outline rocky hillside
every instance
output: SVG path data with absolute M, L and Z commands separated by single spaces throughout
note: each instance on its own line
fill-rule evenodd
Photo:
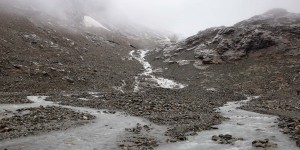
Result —
M 55 91 L 84 89 L 88 90 L 99 89 L 106 91 L 112 90 L 114 86 L 119 86 L 124 83 L 127 83 L 125 88 L 132 89 L 134 78 L 141 66 L 136 62 L 126 60 L 130 51 L 140 46 L 137 41 L 125 37 L 113 32 L 106 31 L 96 27 L 92 27 L 76 26 L 67 22 L 45 14 L 30 17 L 27 15 L 35 11 L 16 7 L 11 7 L 0 5 L 0 18 L 2 21 L 0 25 L 0 78 L 1 92 L 18 92 L 22 91 L 35 92 Z M 42 15 L 45 19 L 39 19 Z
M 46 24 L 50 23 L 55 25 L 55 22 L 60 21 L 57 25 L 62 26 L 69 28 L 85 28 L 86 23 L 85 22 L 85 17 L 91 18 L 99 24 L 105 29 L 106 29 L 116 36 L 121 36 L 132 40 L 139 41 L 136 43 L 141 43 L 148 46 L 152 45 L 152 46 L 161 41 L 165 41 L 174 36 L 173 32 L 155 30 L 134 22 L 130 20 L 125 17 L 120 13 L 111 11 L 110 5 L 110 1 L 86 0 L 55 0 L 51 1 L 27 0 L 29 1 L 17 0 L 12 1 L 6 0 L 1 0 L 0 4 L 4 6 L 14 10 L 30 18 L 34 18 L 44 22 Z M 148 44 L 148 42 L 152 44 Z
M 294 55 L 299 55 L 300 41 L 299 39 L 300 35 L 300 14 L 290 13 L 281 9 L 273 9 L 261 15 L 255 16 L 247 20 L 238 23 L 230 27 L 217 27 L 198 32 L 199 33 L 180 42 L 169 46 L 163 49 L 162 59 L 166 62 L 171 62 L 183 60 L 191 61 L 195 61 L 199 64 L 215 64 L 239 60 L 246 57 L 275 54 Z
M 295 139 L 299 147 L 300 145 L 299 136 L 296 126 L 300 124 L 300 105 L 299 101 L 300 91 L 300 14 L 290 13 L 281 9 L 273 9 L 261 15 L 255 16 L 247 20 L 238 23 L 230 27 L 220 27 L 212 28 L 202 31 L 195 35 L 175 44 L 167 45 L 163 48 L 155 50 L 148 58 L 153 66 L 158 68 L 162 71 L 156 74 L 190 85 L 186 88 L 192 93 L 200 92 L 200 89 L 217 92 L 225 89 L 249 95 L 258 95 L 262 97 L 257 100 L 253 101 L 243 107 L 243 109 L 280 116 L 280 127 L 285 134 L 290 134 L 292 139 Z
M 40 1 L 36 0 L 22 1 L 18 0 L 14 1 L 4 0 L 0 2 L 0 18 L 2 21 L 0 25 L 0 76 L 4 80 L 0 79 L 1 91 L 21 91 L 25 90 L 38 92 L 42 92 L 52 90 L 58 91 L 65 90 L 76 90 L 86 88 L 90 90 L 99 89 L 106 91 L 122 85 L 129 90 L 133 89 L 134 76 L 138 73 L 141 67 L 137 62 L 128 60 L 128 56 L 130 51 L 137 48 L 154 47 L 162 42 L 170 42 L 168 36 L 172 33 L 164 33 L 154 30 L 129 22 L 118 22 L 105 12 L 106 6 L 100 2 L 92 0 L 85 1 L 81 0 L 72 1 L 68 0 Z

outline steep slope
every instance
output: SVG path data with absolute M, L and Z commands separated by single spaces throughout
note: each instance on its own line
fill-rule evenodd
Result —
M 94 90 L 92 89 L 112 90 L 112 87 L 121 85 L 123 79 L 127 84 L 127 88 L 132 89 L 131 85 L 137 72 L 140 67 L 137 62 L 126 60 L 128 53 L 133 49 L 130 45 L 131 41 L 127 38 L 108 33 L 110 31 L 102 31 L 95 28 L 88 28 L 84 30 L 80 30 L 76 27 L 70 28 L 66 28 L 66 26 L 61 26 L 61 20 L 52 19 L 48 16 L 48 22 L 46 23 L 35 18 L 29 18 L 21 14 L 22 10 L 17 10 L 13 8 L 1 8 L 0 16 L 3 21 L 0 25 L 0 32 L 1 36 L 0 45 L 0 49 L 1 55 L 0 60 L 1 92 L 24 91 L 37 92 L 69 90 L 75 90 L 84 88 Z
M 99 28 L 101 28 L 107 31 L 111 31 L 113 34 L 127 38 L 132 40 L 142 46 L 153 47 L 158 44 L 162 42 L 170 42 L 165 40 L 175 36 L 175 34 L 171 32 L 167 31 L 159 31 L 142 25 L 138 23 L 130 20 L 121 14 L 117 12 L 112 12 L 110 9 L 110 1 L 88 0 L 55 0 L 48 2 L 49 1 L 30 0 L 26 1 L 18 0 L 11 1 L 7 0 L 2 0 L 0 3 L 4 7 L 8 7 L 11 9 L 13 9 L 23 15 L 33 19 L 37 19 L 45 24 L 51 23 L 54 24 L 56 22 L 52 20 L 60 21 L 56 26 L 63 26 L 69 28 L 78 28 L 95 27 L 95 25 Z M 91 23 L 93 24 L 91 27 Z

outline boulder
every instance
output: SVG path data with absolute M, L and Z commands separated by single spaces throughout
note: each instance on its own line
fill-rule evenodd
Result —
M 218 142 L 220 144 L 231 144 L 235 142 L 241 140 L 245 140 L 241 137 L 233 137 L 232 135 L 228 134 L 222 135 L 224 134 L 219 134 L 221 135 L 216 135 L 212 136 L 212 140 Z
M 254 147 L 269 148 L 277 148 L 278 147 L 276 143 L 273 143 L 269 141 L 269 139 L 260 140 L 258 139 L 259 140 L 255 140 L 252 142 L 252 146 Z

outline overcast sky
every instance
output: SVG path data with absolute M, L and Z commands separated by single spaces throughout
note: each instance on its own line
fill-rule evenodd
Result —
M 300 13 L 300 0 L 109 0 L 112 6 L 111 10 L 124 15 L 133 21 L 138 22 L 144 25 L 154 28 L 166 29 L 186 36 L 195 34 L 199 31 L 209 27 L 225 25 L 227 26 L 232 25 L 242 20 L 247 19 L 255 15 L 263 13 L 272 8 L 284 8 L 291 12 L 296 12 Z
M 187 36 L 194 35 L 199 31 L 210 27 L 221 26 L 223 25 L 228 26 L 232 25 L 238 22 L 256 15 L 261 14 L 273 8 L 284 8 L 291 12 L 300 13 L 300 0 L 76 0 L 0 0 L 0 3 L 15 3 L 29 5 L 33 7 L 57 16 L 64 18 L 68 18 L 65 14 L 66 11 L 70 10 L 71 6 L 76 6 L 75 9 L 80 9 L 84 12 L 93 16 L 101 20 L 101 17 L 108 16 L 111 21 L 116 21 L 120 23 L 133 21 L 132 22 L 144 25 L 148 27 L 156 29 L 167 30 Z

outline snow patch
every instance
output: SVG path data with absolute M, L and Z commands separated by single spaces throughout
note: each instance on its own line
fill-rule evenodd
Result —
M 84 17 L 83 21 L 85 26 L 88 27 L 93 27 L 102 28 L 108 31 L 112 31 L 110 30 L 100 23 L 91 17 L 89 16 L 84 16 Z

